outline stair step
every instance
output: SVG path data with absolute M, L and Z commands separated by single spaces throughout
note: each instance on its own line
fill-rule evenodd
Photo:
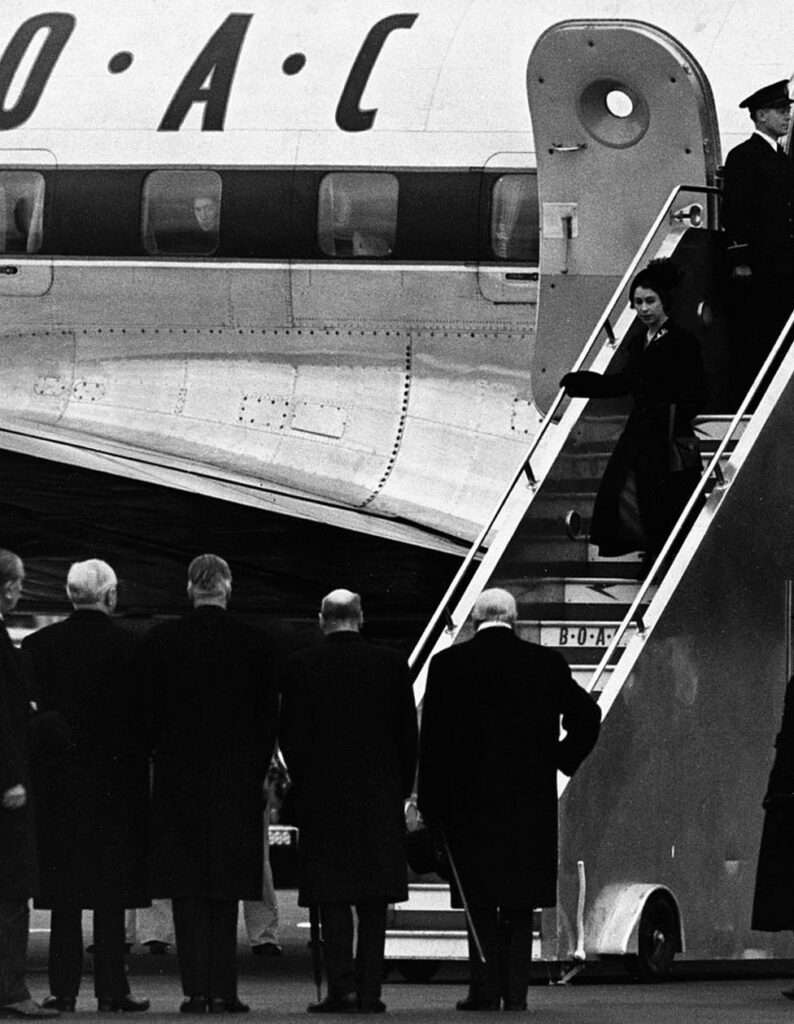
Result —
M 441 882 L 437 883 L 413 883 L 409 885 L 409 896 L 407 900 L 394 905 L 396 910 L 419 910 L 423 911 L 432 910 L 446 911 L 450 909 L 450 889 L 448 884 Z
M 466 930 L 418 930 L 412 931 L 387 928 L 384 955 L 385 960 L 435 960 L 464 961 L 468 960 L 468 943 Z
M 519 533 L 527 532 L 531 537 L 540 539 L 547 538 L 561 538 L 567 540 L 571 540 L 566 531 L 565 514 L 573 507 L 568 503 L 563 503 L 563 511 L 559 514 L 547 515 L 542 502 L 533 506 L 530 514 L 519 527 Z M 588 535 L 590 524 L 589 515 L 585 516 L 578 508 L 581 519 L 581 528 L 575 541 L 579 542 Z
M 600 693 L 608 681 L 611 674 L 614 668 L 614 664 L 606 665 L 595 688 L 591 690 L 591 682 L 593 674 L 597 667 L 597 662 L 590 664 L 582 665 L 569 663 L 569 667 L 574 681 L 587 690 L 596 693 Z
M 534 565 L 549 566 L 555 575 L 560 575 L 556 567 L 558 563 L 568 563 L 574 566 L 572 575 L 586 575 L 582 567 L 587 564 L 601 566 L 599 575 L 613 575 L 612 569 L 605 570 L 603 566 L 613 566 L 623 564 L 636 567 L 641 561 L 641 555 L 637 552 L 631 552 L 625 555 L 604 557 L 599 554 L 597 546 L 592 544 L 584 537 L 574 540 L 558 536 L 536 537 L 530 533 L 524 534 L 520 528 L 511 542 L 506 556 L 511 567 L 505 575 L 524 575 L 524 566 Z M 519 567 L 521 571 L 516 573 L 515 567 Z
M 639 554 L 633 557 L 623 556 L 625 560 L 611 559 L 598 560 L 590 563 L 580 560 L 519 560 L 511 557 L 510 562 L 504 561 L 500 567 L 504 569 L 504 574 L 498 578 L 534 580 L 540 581 L 557 578 L 564 575 L 579 579 L 601 579 L 607 576 L 616 580 L 622 580 L 627 583 L 638 582 L 640 559 Z
M 729 426 L 733 419 L 733 414 L 719 415 L 714 413 L 695 417 L 694 425 L 697 436 L 702 439 L 706 437 L 720 440 L 724 437 Z M 741 437 L 747 424 L 750 420 L 750 416 L 743 416 L 733 436 L 736 440 Z
M 586 649 L 603 650 L 609 645 L 621 620 L 579 621 L 551 620 L 519 620 L 516 624 L 516 632 L 522 638 L 542 645 L 565 650 L 581 651 Z M 621 637 L 620 646 L 624 647 L 637 631 L 636 625 L 630 625 Z
M 562 479 L 569 479 L 595 481 L 596 488 L 605 470 L 611 454 L 611 449 L 605 449 L 600 445 L 598 449 L 594 451 L 579 449 L 561 452 L 555 465 L 555 475 L 558 471 Z
M 583 476 L 555 476 L 548 478 L 536 500 L 541 500 L 542 497 L 561 497 L 565 495 L 575 495 L 581 500 L 592 502 L 597 492 L 601 477 L 593 476 L 591 478 Z
M 463 909 L 448 907 L 442 910 L 438 909 L 402 909 L 403 905 L 393 911 L 390 926 L 404 930 L 418 931 L 425 930 L 466 930 L 466 917 Z
M 631 604 L 640 586 L 640 581 L 616 577 L 579 577 L 551 576 L 527 579 L 524 575 L 514 578 L 500 577 L 497 585 L 510 589 L 520 606 L 530 601 L 541 603 L 587 604 L 592 605 L 601 604 L 617 608 Z M 656 585 L 652 585 L 648 593 L 649 601 L 656 592 Z
M 560 621 L 568 624 L 601 622 L 607 618 L 614 622 L 619 622 L 629 609 L 630 603 L 606 602 L 536 602 L 517 597 L 518 615 L 520 621 Z M 643 601 L 643 609 L 648 605 Z

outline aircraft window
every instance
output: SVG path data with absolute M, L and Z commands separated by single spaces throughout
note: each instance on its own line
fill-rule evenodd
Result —
M 145 180 L 143 190 L 141 231 L 145 250 L 152 255 L 210 255 L 218 248 L 221 201 L 221 176 L 213 171 L 164 170 L 151 172 Z
M 42 231 L 45 185 L 43 176 L 36 171 L 0 171 L 0 251 L 8 253 L 35 253 L 40 250 L 42 242 Z
M 491 212 L 491 246 L 494 254 L 498 259 L 528 261 L 537 260 L 539 241 L 537 183 L 535 174 L 505 174 L 497 178 L 493 186 Z
M 394 249 L 398 202 L 398 180 L 391 173 L 334 172 L 326 175 L 321 181 L 318 200 L 318 242 L 322 252 L 329 256 L 376 257 L 387 257 Z

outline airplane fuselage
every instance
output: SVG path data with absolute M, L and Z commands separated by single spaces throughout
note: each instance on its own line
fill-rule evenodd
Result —
M 449 550 L 473 537 L 526 450 L 542 416 L 535 360 L 544 256 L 555 227 L 538 195 L 540 167 L 528 99 L 528 60 L 536 40 L 556 21 L 593 16 L 592 3 L 434 0 L 401 6 L 381 1 L 324 6 L 309 2 L 102 5 L 76 0 L 55 12 L 42 2 L 6 2 L 0 13 L 0 170 L 3 251 L 0 255 L 0 442 L 6 447 Z M 691 51 L 702 66 L 714 92 L 721 136 L 696 139 L 695 152 L 712 147 L 700 177 L 749 127 L 737 101 L 764 80 L 788 76 L 786 17 L 775 8 L 769 24 L 729 3 L 616 2 L 596 13 L 657 25 Z M 664 196 L 679 179 L 660 161 L 655 179 L 641 183 L 653 196 Z M 587 291 L 588 269 L 574 267 L 568 282 Z M 621 224 L 616 210 L 614 231 L 635 238 L 642 226 Z M 599 277 L 608 282 L 623 271 L 616 257 Z M 624 88 L 643 93 L 640 74 Z

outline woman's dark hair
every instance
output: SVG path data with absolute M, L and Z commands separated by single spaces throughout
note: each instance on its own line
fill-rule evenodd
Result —
M 651 290 L 657 294 L 666 313 L 669 313 L 673 293 L 680 281 L 682 275 L 680 269 L 668 259 L 658 259 L 650 262 L 647 267 L 638 273 L 631 283 L 629 295 L 630 301 L 633 306 L 636 289 L 640 287 Z

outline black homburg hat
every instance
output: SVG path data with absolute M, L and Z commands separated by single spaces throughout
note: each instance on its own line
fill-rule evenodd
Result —
M 785 79 L 761 88 L 740 102 L 739 107 L 748 109 L 751 114 L 759 109 L 791 106 L 792 101 L 788 93 L 789 81 Z

